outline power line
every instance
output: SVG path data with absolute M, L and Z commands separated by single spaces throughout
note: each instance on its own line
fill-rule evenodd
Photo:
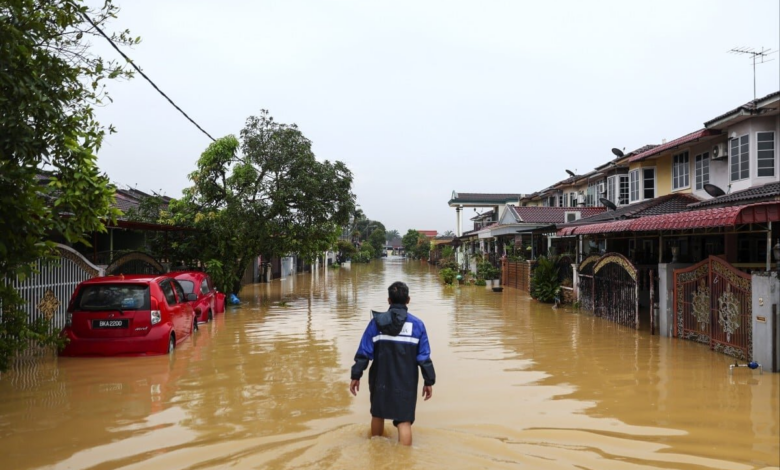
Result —
M 83 17 L 92 25 L 127 62 L 153 86 L 162 96 L 186 118 L 202 132 L 213 141 L 216 140 L 198 124 L 191 118 L 162 91 L 122 50 L 114 43 L 112 39 L 108 36 L 88 17 L 86 13 L 82 13 Z

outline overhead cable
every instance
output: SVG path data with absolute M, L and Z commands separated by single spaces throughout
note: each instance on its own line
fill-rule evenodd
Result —
M 164 98 L 195 126 L 213 141 L 216 140 L 198 124 L 191 118 L 148 77 L 121 49 L 114 43 L 112 39 L 108 36 L 88 17 L 86 13 L 82 13 L 85 19 L 97 30 L 99 34 L 103 36 L 120 55 L 160 93 Z

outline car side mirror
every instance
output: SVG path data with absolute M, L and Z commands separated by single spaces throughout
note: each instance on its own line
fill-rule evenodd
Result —
M 193 293 L 189 293 L 185 295 L 186 300 L 189 301 L 196 301 L 198 297 L 197 294 Z

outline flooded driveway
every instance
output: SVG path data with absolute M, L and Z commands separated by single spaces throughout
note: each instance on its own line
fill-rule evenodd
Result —
M 742 367 L 729 376 L 730 359 L 691 342 L 674 341 L 621 327 L 590 315 L 535 302 L 511 288 L 497 294 L 484 287 L 444 287 L 436 277 L 436 270 L 418 262 L 391 259 L 244 288 L 241 307 L 232 308 L 179 347 L 172 357 L 97 359 L 63 358 L 26 364 L 0 378 L 0 469 L 128 469 L 307 468 L 360 469 L 370 468 L 689 469 L 760 469 L 780 466 L 780 374 L 759 374 Z M 349 367 L 371 310 L 386 306 L 386 286 L 399 279 L 410 285 L 410 310 L 426 322 L 438 379 L 432 400 L 418 403 L 413 448 L 397 447 L 395 429 L 386 426 L 387 438 L 369 439 L 369 405 L 367 385 L 355 399 L 348 393 Z

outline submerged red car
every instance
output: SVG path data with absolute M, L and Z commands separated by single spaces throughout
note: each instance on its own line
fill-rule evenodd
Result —
M 79 284 L 71 297 L 62 334 L 69 340 L 60 354 L 64 356 L 98 356 L 163 354 L 172 352 L 176 345 L 192 334 L 197 322 L 191 303 L 197 296 L 186 294 L 180 283 L 168 275 L 120 275 L 90 279 Z
M 203 272 L 197 271 L 183 271 L 169 273 L 169 275 L 178 281 L 184 290 L 185 294 L 194 294 L 198 297 L 190 303 L 193 307 L 198 323 L 205 323 L 211 321 L 216 313 L 224 313 L 224 300 L 220 309 L 220 303 L 218 298 L 219 294 L 214 287 L 211 279 L 209 275 Z

